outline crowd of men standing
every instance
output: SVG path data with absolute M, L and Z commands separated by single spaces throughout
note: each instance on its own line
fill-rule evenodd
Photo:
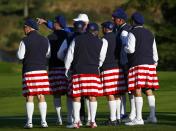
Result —
M 17 55 L 23 64 L 23 81 L 23 94 L 26 98 L 26 104 L 27 120 L 24 128 L 33 128 L 32 118 L 34 110 L 34 104 L 33 102 L 34 96 L 37 96 L 39 109 L 41 116 L 41 127 L 45 128 L 49 126 L 46 121 L 47 106 L 44 95 L 53 95 L 53 99 L 58 118 L 57 120 L 57 124 L 62 125 L 61 108 L 61 96 L 66 95 L 67 97 L 67 128 L 79 128 L 83 125 L 82 121 L 83 121 L 82 117 L 85 117 L 84 106 L 84 102 L 86 103 L 87 113 L 87 120 L 86 125 L 92 128 L 96 128 L 97 97 L 106 96 L 108 103 L 110 115 L 108 120 L 103 123 L 106 125 L 117 126 L 123 123 L 128 126 L 137 125 L 144 125 L 144 121 L 142 117 L 142 110 L 143 104 L 142 91 L 146 94 L 149 103 L 150 113 L 146 121 L 146 122 L 157 123 L 157 119 L 155 113 L 155 97 L 152 91 L 159 88 L 156 70 L 158 59 L 158 55 L 154 35 L 147 29 L 143 26 L 144 22 L 144 17 L 138 12 L 133 13 L 131 17 L 131 25 L 127 25 L 127 15 L 122 8 L 119 8 L 112 13 L 112 21 L 106 21 L 101 24 L 103 36 L 101 39 L 99 36 L 99 28 L 98 24 L 91 22 L 86 14 L 79 14 L 77 18 L 73 19 L 73 28 L 67 27 L 65 18 L 60 15 L 56 16 L 54 22 L 40 18 L 36 21 L 32 19 L 27 19 L 24 24 L 24 31 L 26 35 L 21 41 Z M 38 33 L 38 25 L 42 25 L 43 24 L 53 31 L 47 38 Z M 130 106 L 130 113 L 127 117 L 126 110 L 126 94 L 129 94 Z

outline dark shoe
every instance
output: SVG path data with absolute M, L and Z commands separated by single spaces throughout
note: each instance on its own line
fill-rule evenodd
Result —
M 122 120 L 120 119 L 118 119 L 116 120 L 118 125 L 120 125 L 122 122 Z
M 125 114 L 123 116 L 121 113 L 121 117 L 120 115 L 121 119 L 125 119 L 129 116 Z
M 106 122 L 105 120 L 104 125 L 109 126 L 118 126 L 119 125 L 116 120 L 113 121 L 109 120 L 107 121 Z

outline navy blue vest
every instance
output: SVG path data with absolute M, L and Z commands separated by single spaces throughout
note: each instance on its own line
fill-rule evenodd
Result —
M 128 56 L 129 60 L 129 66 L 131 67 L 144 64 L 154 64 L 153 55 L 153 45 L 154 37 L 152 33 L 148 30 L 142 27 L 134 27 L 130 32 L 134 35 L 136 40 L 135 47 L 135 52 L 133 54 L 129 54 Z
M 117 51 L 118 49 L 117 53 L 119 53 L 117 55 L 119 60 L 118 63 L 120 66 L 120 55 L 122 46 L 122 42 L 120 37 L 123 30 L 127 31 L 128 33 L 131 29 L 131 26 L 127 24 L 126 23 L 123 27 L 119 27 L 119 30 L 118 28 L 116 33 L 117 37 Z
M 23 73 L 31 71 L 42 70 L 46 70 L 47 61 L 46 54 L 48 50 L 49 42 L 48 44 L 48 39 L 42 36 L 35 31 L 33 31 L 29 33 L 28 36 L 23 39 L 23 41 L 25 45 L 25 54 L 23 62 Z
M 49 68 L 56 67 L 64 67 L 64 62 L 58 59 L 57 57 L 57 53 L 60 48 L 62 44 L 65 39 L 68 39 L 68 33 L 66 31 L 62 30 L 57 30 L 55 31 L 50 35 L 48 37 L 50 43 L 51 51 L 51 56 L 49 60 Z
M 103 70 L 111 69 L 113 68 L 117 68 L 118 66 L 118 59 L 117 54 L 118 54 L 117 50 L 118 52 L 117 47 L 116 36 L 114 32 L 109 33 L 105 34 L 104 38 L 108 41 L 108 47 L 105 60 L 101 68 Z
M 69 36 L 67 42 L 68 46 L 68 48 L 74 38 L 78 36 L 83 34 L 84 33 L 75 32 L 73 33 Z
M 99 61 L 100 53 L 102 46 L 102 41 L 97 37 L 96 37 L 89 33 L 85 33 L 85 34 L 77 36 L 75 39 L 74 57 L 72 64 L 72 65 L 71 69 L 73 70 L 73 74 L 99 74 L 99 70 L 98 69 L 99 65 Z

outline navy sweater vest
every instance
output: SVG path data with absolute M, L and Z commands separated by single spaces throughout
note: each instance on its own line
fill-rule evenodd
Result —
M 72 64 L 73 75 L 74 74 L 99 74 L 99 70 L 98 69 L 99 65 L 99 61 L 100 53 L 102 46 L 102 41 L 97 37 L 96 37 L 89 33 L 85 33 L 85 34 L 78 36 L 75 39 L 74 57 Z
M 49 45 L 48 40 L 48 39 L 42 36 L 35 31 L 33 31 L 29 33 L 28 36 L 23 39 L 23 41 L 25 45 L 25 54 L 23 62 L 23 73 L 31 71 L 42 70 L 46 70 L 47 61 L 46 54 L 48 50 Z
M 129 60 L 129 66 L 131 67 L 144 64 L 154 64 L 153 55 L 153 45 L 154 37 L 152 33 L 148 30 L 142 27 L 135 27 L 137 28 L 133 28 L 130 32 L 134 35 L 136 40 L 135 51 L 133 54 L 129 54 L 128 56 Z
M 68 33 L 66 31 L 62 30 L 58 30 L 56 31 L 55 31 L 50 35 L 48 37 L 50 43 L 51 51 L 51 56 L 49 60 L 49 68 L 56 67 L 64 67 L 64 62 L 57 58 L 57 53 L 60 48 L 62 44 L 65 39 L 68 39 Z
M 114 32 L 109 33 L 105 34 L 104 38 L 108 41 L 108 47 L 105 60 L 101 68 L 101 70 L 105 70 L 115 68 L 119 67 L 118 66 L 118 58 L 117 56 L 118 52 L 117 47 L 116 36 Z
M 126 23 L 123 27 L 119 28 L 116 34 L 117 34 L 117 51 L 118 49 L 117 53 L 119 53 L 117 55 L 119 60 L 118 63 L 120 66 L 120 56 L 122 44 L 121 38 L 120 37 L 123 30 L 129 32 L 131 28 L 131 26 L 127 24 Z

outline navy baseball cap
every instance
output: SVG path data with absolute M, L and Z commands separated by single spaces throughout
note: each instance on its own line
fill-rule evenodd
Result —
M 30 27 L 36 30 L 40 29 L 38 27 L 38 25 L 36 21 L 35 21 L 31 18 L 30 18 L 26 20 L 24 24 L 25 25 Z
M 59 15 L 55 17 L 56 22 L 58 22 L 62 28 L 65 28 L 66 26 L 66 21 L 64 17 L 64 16 Z
M 89 23 L 87 27 L 87 31 L 99 31 L 99 27 L 98 24 L 94 23 Z
M 144 17 L 142 16 L 143 15 L 138 12 L 136 12 L 132 14 L 131 19 L 137 24 L 143 25 L 144 23 Z
M 118 8 L 114 13 L 113 11 L 112 17 L 117 18 L 118 18 L 122 19 L 127 20 L 127 15 L 123 9 L 122 8 Z
M 112 30 L 113 30 L 114 26 L 114 23 L 110 21 L 105 21 L 107 22 L 103 22 L 102 25 L 101 23 L 102 27 Z

